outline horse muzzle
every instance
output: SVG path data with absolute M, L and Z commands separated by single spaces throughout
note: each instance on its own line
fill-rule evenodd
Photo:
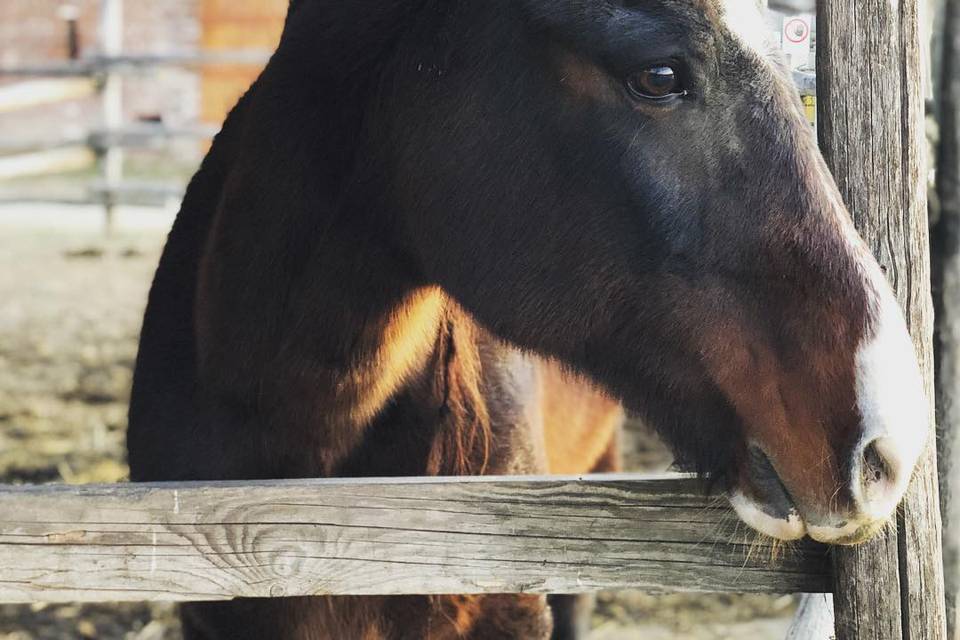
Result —
M 854 545 L 867 541 L 881 531 L 890 521 L 909 483 L 916 461 L 904 459 L 894 439 L 882 436 L 856 449 L 848 487 L 841 487 L 819 507 L 800 509 L 769 459 L 759 448 L 751 447 L 744 486 L 732 492 L 729 497 L 731 504 L 741 520 L 759 532 L 777 539 L 789 541 L 808 536 L 819 542 L 838 545 Z M 838 504 L 845 501 L 849 505 L 841 510 L 837 509 Z M 842 501 L 839 495 L 850 496 Z
M 770 458 L 758 447 L 751 447 L 737 487 L 730 495 L 731 504 L 745 522 L 762 533 L 783 540 L 795 540 L 807 535 L 818 541 L 831 544 L 857 544 L 872 538 L 890 521 L 907 490 L 915 469 L 927 446 L 930 432 L 929 413 L 930 409 L 912 341 L 896 299 L 876 268 L 876 293 L 872 327 L 859 346 L 855 358 L 855 406 L 859 416 L 860 430 L 846 450 L 830 448 L 840 446 L 841 440 L 822 442 L 825 449 L 824 463 L 818 468 L 800 468 L 787 454 L 816 440 L 816 436 L 799 437 L 789 446 L 778 446 L 782 459 Z

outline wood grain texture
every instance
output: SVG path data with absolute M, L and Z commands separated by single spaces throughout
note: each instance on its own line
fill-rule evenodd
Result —
M 699 482 L 680 477 L 599 476 L 591 478 L 412 480 L 323 480 L 239 483 L 0 488 L 0 602 L 182 601 L 313 594 L 560 593 L 624 588 L 730 592 L 818 592 L 830 588 L 829 561 L 823 548 L 803 543 L 774 558 L 773 548 L 746 531 L 724 501 L 705 497 Z
M 786 636 L 786 640 L 833 640 L 835 625 L 834 616 L 833 597 L 829 594 L 804 594 L 801 598 L 795 619 Z
M 947 601 L 948 633 L 951 640 L 960 640 L 960 623 L 958 619 L 960 591 L 960 461 L 960 328 L 960 2 L 951 0 L 944 3 L 939 35 L 942 46 L 942 62 L 940 66 L 939 114 L 940 136 L 937 170 L 937 191 L 940 206 L 939 219 L 934 230 L 935 280 L 937 293 L 938 353 L 937 388 L 939 449 L 941 465 L 941 503 L 944 521 L 944 559 Z
M 932 399 L 932 311 L 926 202 L 924 122 L 918 0 L 822 0 L 818 5 L 819 112 L 822 147 L 857 226 L 886 271 L 905 311 Z M 923 640 L 945 638 L 944 602 L 936 460 L 932 446 L 900 511 L 897 530 L 859 548 L 839 550 L 835 553 L 835 597 L 838 640 L 869 638 Z

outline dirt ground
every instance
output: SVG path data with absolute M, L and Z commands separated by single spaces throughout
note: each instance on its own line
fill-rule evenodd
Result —
M 140 322 L 148 288 L 164 236 L 161 223 L 119 233 L 107 241 L 94 224 L 57 225 L 58 231 L 45 230 L 42 220 L 50 211 L 23 212 L 0 206 L 0 483 L 111 482 L 125 479 L 124 443 L 125 415 Z M 599 596 L 591 640 L 705 640 L 709 639 L 756 640 L 783 638 L 795 605 L 795 598 L 774 596 L 603 594 Z M 122 639 L 129 640 L 175 640 L 181 637 L 173 608 L 167 605 L 27 606 L 0 606 L 0 640 Z M 670 458 L 655 438 L 638 426 L 627 435 L 628 466 L 638 470 L 664 469 Z M 56 212 L 51 220 L 67 219 L 71 211 Z

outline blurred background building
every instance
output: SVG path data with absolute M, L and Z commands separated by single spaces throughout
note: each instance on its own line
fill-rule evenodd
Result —
M 8 0 L 0 4 L 0 200 L 158 204 L 180 197 L 182 189 L 230 107 L 251 83 L 278 41 L 288 0 L 166 0 L 162 2 L 125 2 L 121 0 Z

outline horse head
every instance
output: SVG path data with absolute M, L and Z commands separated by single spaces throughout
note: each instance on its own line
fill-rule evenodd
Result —
M 759 531 L 784 540 L 809 535 L 824 542 L 855 543 L 875 533 L 893 514 L 926 443 L 928 409 L 911 340 L 891 287 L 852 223 L 820 152 L 791 79 L 754 4 L 745 0 L 491 0 L 484 2 L 386 2 L 403 25 L 389 42 L 376 38 L 363 61 L 377 71 L 364 81 L 365 106 L 356 131 L 356 175 L 343 198 L 377 199 L 379 233 L 392 239 L 392 251 L 427 285 L 439 285 L 490 331 L 523 349 L 554 357 L 596 381 L 649 421 L 672 446 L 679 464 L 721 482 L 741 518 Z M 309 42 L 309 19 L 288 28 L 287 41 Z M 372 196 L 370 184 L 386 185 Z

